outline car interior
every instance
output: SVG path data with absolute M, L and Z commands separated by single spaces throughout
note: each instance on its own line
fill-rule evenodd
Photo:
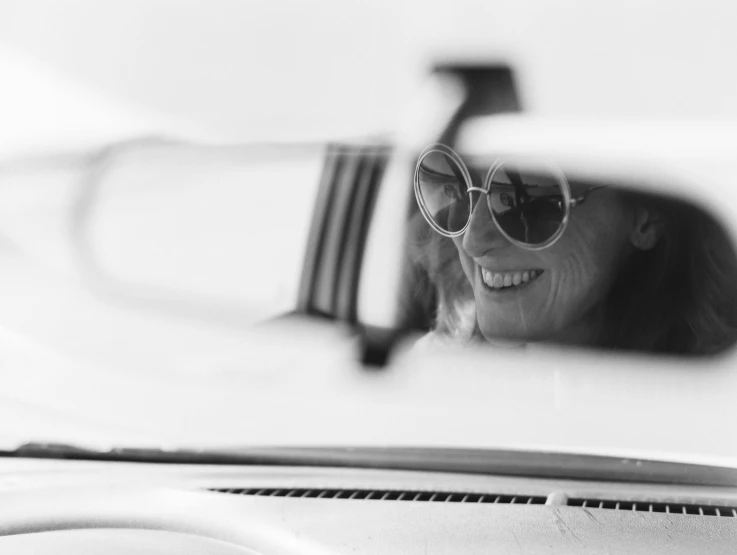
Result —
M 440 553 L 559 554 L 627 553 L 632 554 L 733 553 L 737 544 L 737 472 L 732 468 L 622 456 L 580 456 L 530 451 L 477 453 L 449 450 L 442 465 L 433 463 L 438 453 L 420 449 L 404 452 L 382 447 L 364 451 L 357 447 L 312 452 L 300 449 L 241 455 L 162 449 L 155 464 L 144 451 L 111 449 L 94 452 L 68 446 L 42 445 L 19 450 L 0 465 L 0 552 L 22 555 L 63 555 L 75 553 L 160 555 L 197 553 L 228 554 Z M 371 392 L 379 370 L 400 385 L 410 383 L 407 373 L 391 371 L 392 352 L 408 334 L 414 338 L 432 329 L 440 297 L 431 277 L 433 260 L 418 261 L 411 246 L 429 233 L 407 182 L 406 236 L 399 242 L 404 257 L 394 326 L 375 326 L 359 317 L 360 289 L 369 232 L 383 183 L 392 163 L 413 163 L 385 137 L 373 142 L 329 144 L 324 154 L 295 311 L 265 320 L 264 326 L 305 317 L 345 326 L 358 338 L 361 372 L 348 368 L 331 395 L 337 397 L 350 377 Z M 520 111 L 521 107 L 510 67 L 449 63 L 436 66 L 437 75 L 452 74 L 464 83 L 468 96 L 438 140 L 452 144 L 463 125 L 476 117 Z M 74 232 L 83 237 L 99 176 L 93 173 L 82 189 L 75 208 Z M 545 410 L 533 396 L 521 399 L 505 418 L 532 418 L 539 429 L 547 425 Z M 313 415 L 329 410 L 318 399 L 305 399 L 300 409 Z M 117 282 L 103 291 L 112 296 L 129 294 L 131 283 Z M 488 392 L 488 404 L 501 404 L 498 397 L 513 396 L 510 390 Z M 98 266 L 92 269 L 97 284 L 115 281 Z M 88 244 L 78 254 L 93 262 Z M 242 403 L 254 402 L 251 392 L 243 392 Z M 385 397 L 386 409 L 412 411 L 396 407 Z M 483 426 L 508 427 L 501 419 Z M 351 410 L 362 411 L 360 394 Z M 464 396 L 482 395 L 466 386 Z M 442 391 L 430 400 L 442 404 Z M 533 418 L 530 406 L 542 411 Z M 630 357 L 619 364 L 634 366 Z M 420 370 L 432 372 L 430 362 Z
M 172 553 L 259 553 L 304 554 L 360 552 L 405 553 L 488 553 L 489 549 L 501 554 L 540 551 L 548 553 L 728 553 L 737 542 L 737 494 L 734 488 L 717 484 L 733 483 L 734 476 L 706 476 L 702 484 L 680 485 L 658 483 L 656 474 L 634 482 L 561 479 L 350 468 L 162 465 L 118 463 L 114 466 L 99 462 L 68 461 L 53 465 L 41 460 L 30 462 L 34 470 L 29 483 L 5 484 L 0 512 L 0 544 L 6 552 L 15 554 L 130 553 L 157 555 Z

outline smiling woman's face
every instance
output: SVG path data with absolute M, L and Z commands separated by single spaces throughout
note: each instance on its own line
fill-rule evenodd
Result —
M 480 331 L 486 339 L 539 340 L 552 339 L 568 342 L 586 341 L 583 336 L 595 329 L 596 309 L 605 298 L 614 279 L 632 247 L 630 241 L 635 215 L 615 189 L 605 188 L 592 192 L 584 203 L 572 210 L 566 230 L 556 243 L 544 250 L 532 251 L 513 245 L 500 233 L 492 219 L 484 199 L 476 203 L 469 226 L 463 235 L 454 239 L 466 275 L 473 288 Z

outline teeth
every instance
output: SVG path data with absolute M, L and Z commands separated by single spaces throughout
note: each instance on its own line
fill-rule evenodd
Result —
M 488 286 L 495 289 L 500 289 L 510 287 L 517 286 L 523 283 L 527 283 L 533 280 L 543 272 L 539 270 L 530 270 L 514 272 L 504 272 L 506 273 L 492 272 L 483 268 L 481 269 L 483 282 Z

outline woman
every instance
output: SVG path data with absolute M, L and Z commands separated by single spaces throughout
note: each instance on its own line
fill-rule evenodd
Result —
M 426 272 L 436 291 L 436 315 L 433 336 L 454 336 L 465 340 L 510 341 L 517 343 L 548 341 L 575 345 L 680 354 L 712 354 L 732 345 L 737 338 L 737 259 L 727 236 L 713 220 L 695 207 L 673 199 L 666 199 L 613 187 L 571 182 L 558 170 L 542 163 L 536 166 L 497 162 L 485 173 L 471 171 L 454 151 L 442 145 L 432 145 L 421 154 L 415 173 L 415 193 L 423 217 L 414 221 L 413 258 Z

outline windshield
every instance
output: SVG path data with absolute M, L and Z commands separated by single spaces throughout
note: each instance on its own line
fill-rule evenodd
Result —
M 528 15 L 512 1 L 485 7 L 472 3 L 402 1 L 392 7 L 336 0 L 170 5 L 170 2 L 8 1 L 0 9 L 0 259 L 0 340 L 0 419 L 18 424 L 2 432 L 4 446 L 56 443 L 99 449 L 123 447 L 195 452 L 250 448 L 381 448 L 583 454 L 737 466 L 737 445 L 729 426 L 737 376 L 732 363 L 737 332 L 734 170 L 734 75 L 716 70 L 719 53 L 735 51 L 725 31 L 702 57 L 669 30 L 635 32 L 623 46 L 610 21 L 631 22 L 617 10 L 596 33 L 601 13 L 586 7 L 575 19 Z M 699 73 L 686 80 L 671 60 L 694 61 Z M 638 22 L 660 17 L 637 9 Z

